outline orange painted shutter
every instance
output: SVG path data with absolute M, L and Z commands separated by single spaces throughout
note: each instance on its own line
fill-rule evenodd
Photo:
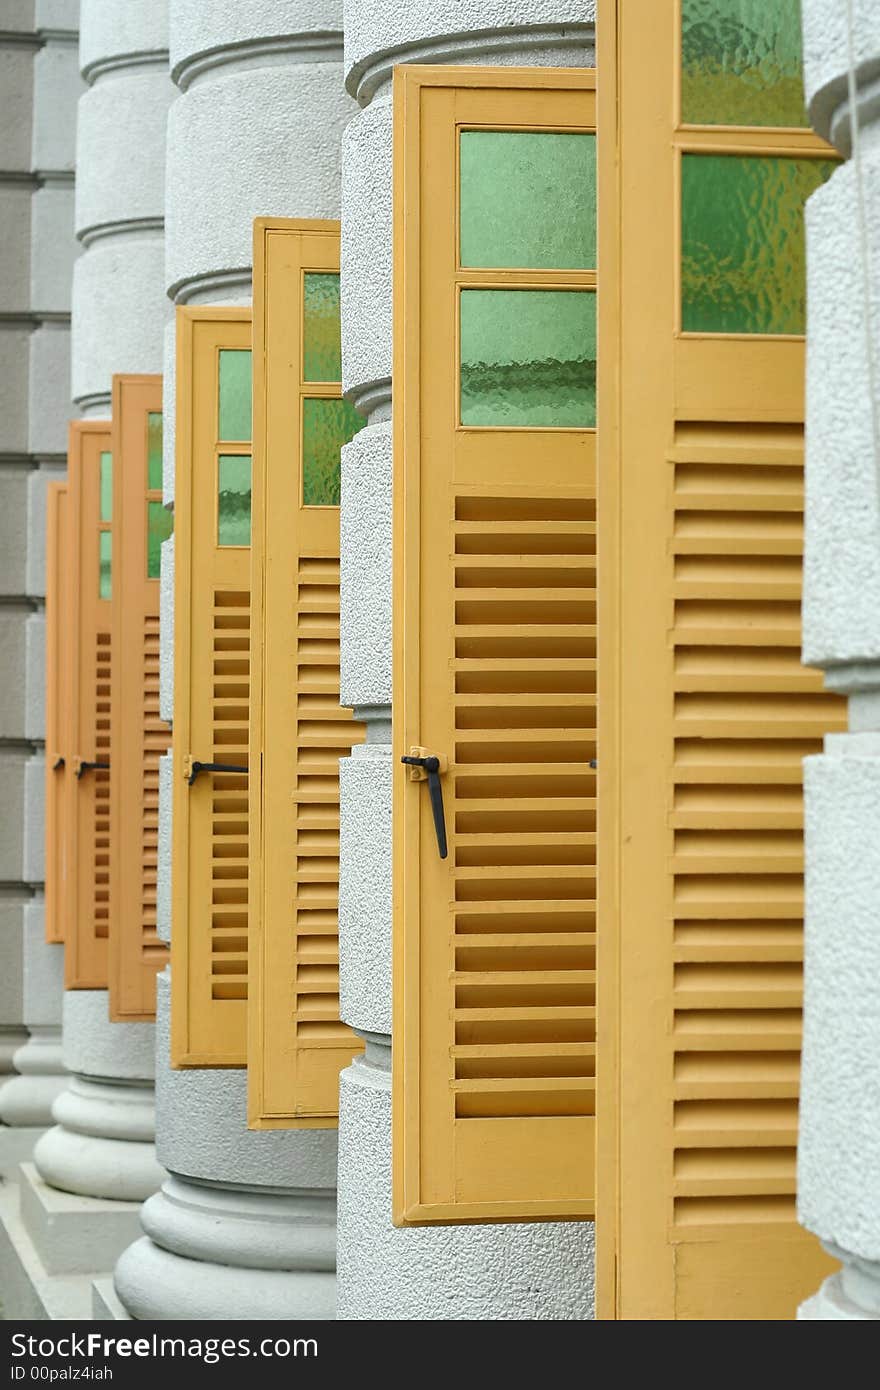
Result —
M 337 222 L 261 221 L 255 227 L 254 282 L 254 469 L 252 620 L 255 654 L 251 691 L 251 854 L 250 983 L 248 1066 L 249 1122 L 252 1127 L 334 1126 L 338 1112 L 338 1073 L 363 1045 L 339 1018 L 338 907 L 339 833 L 338 762 L 365 733 L 339 699 L 339 441 L 363 423 L 340 398 L 338 277 L 339 231 Z M 327 431 L 327 457 L 316 451 L 317 431 Z
M 394 668 L 394 1219 L 399 1223 L 591 1217 L 593 1210 L 595 1014 L 595 742 L 595 432 L 582 408 L 568 429 L 551 406 L 545 424 L 509 426 L 460 425 L 457 326 L 469 292 L 580 292 L 578 314 L 593 313 L 596 270 L 497 269 L 486 251 L 471 270 L 457 268 L 457 144 L 462 129 L 584 135 L 595 129 L 594 72 L 401 68 L 396 73 Z M 414 781 L 399 759 L 410 754 L 443 758 L 442 789 L 449 854 L 441 859 L 426 781 Z M 477 363 L 467 383 L 479 393 L 494 367 Z M 534 369 L 552 380 L 559 364 L 549 360 Z
M 602 122 L 608 117 L 600 181 L 603 317 L 600 333 L 600 924 L 599 1315 L 635 1319 L 787 1319 L 830 1266 L 817 1241 L 795 1223 L 795 1194 L 802 962 L 802 757 L 820 750 L 823 732 L 845 727 L 843 702 L 823 693 L 821 676 L 800 666 L 802 498 L 803 343 L 796 323 L 786 331 L 761 325 L 798 295 L 797 207 L 791 204 L 795 165 L 755 170 L 767 193 L 741 203 L 723 188 L 749 172 L 722 159 L 828 158 L 830 151 L 808 130 L 678 125 L 675 107 L 679 61 L 678 6 L 629 0 L 601 8 Z M 741 268 L 720 249 L 719 222 L 760 215 L 774 209 L 754 235 L 761 252 Z M 713 169 L 725 213 L 700 240 L 692 230 Z M 771 291 L 775 255 L 787 279 L 777 299 Z M 717 252 L 713 272 L 700 258 Z
M 177 321 L 178 356 L 175 497 L 175 695 L 173 737 L 174 782 L 172 859 L 172 1065 L 243 1066 L 246 1053 L 248 895 L 248 732 L 250 624 L 251 313 L 247 309 L 179 309 Z M 206 763 L 245 771 L 207 771 Z
M 66 813 L 70 790 L 70 682 L 69 661 L 72 649 L 71 634 L 73 584 L 69 566 L 70 558 L 67 482 L 49 482 L 47 491 L 46 586 L 46 824 L 45 919 L 46 941 L 53 943 L 64 942 L 68 914 Z
M 111 739 L 113 754 L 110 778 L 111 882 L 112 915 L 109 956 L 110 1016 L 113 1021 L 149 1020 L 155 1017 L 155 975 L 167 962 L 168 950 L 156 933 L 156 906 L 159 760 L 170 744 L 170 731 L 159 717 L 159 567 L 161 539 L 170 533 L 171 515 L 162 508 L 162 376 L 118 376 L 113 379 L 112 436 L 116 566 L 112 605 L 112 642 L 115 655 L 111 683 Z
M 65 988 L 107 988 L 110 911 L 110 847 L 109 802 L 111 644 L 111 598 L 113 571 L 111 431 L 108 421 L 85 421 L 71 423 L 68 456 L 68 503 L 70 514 L 72 604 L 73 610 L 70 697 L 72 704 L 72 718 L 69 819 L 66 827 L 69 916 L 65 940 Z

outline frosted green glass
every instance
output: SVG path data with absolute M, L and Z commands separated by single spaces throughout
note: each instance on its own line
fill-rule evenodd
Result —
M 148 412 L 147 423 L 147 454 L 148 460 L 147 471 L 148 475 L 147 484 L 149 490 L 161 490 L 163 483 L 163 417 L 161 412 Z
M 591 269 L 596 267 L 596 136 L 585 133 L 486 131 L 463 131 L 460 138 L 460 256 L 463 267 Z
M 147 577 L 153 579 L 159 578 L 161 569 L 161 545 L 173 532 L 173 516 L 160 501 L 148 501 L 147 506 Z
M 101 521 L 110 521 L 112 517 L 112 504 L 113 482 L 112 457 L 111 453 L 103 450 L 100 455 L 99 492 L 99 515 Z
M 682 163 L 682 326 L 685 331 L 723 333 L 802 334 L 805 327 L 805 246 L 803 216 L 804 200 L 831 175 L 836 165 L 826 160 L 731 155 L 725 156 L 686 154 Z
M 103 600 L 111 600 L 112 592 L 112 533 L 106 530 L 99 532 L 99 597 Z
M 340 449 L 364 426 L 365 420 L 347 401 L 327 398 L 308 398 L 303 400 L 303 503 L 307 506 L 338 506 L 340 501 Z
M 218 466 L 218 544 L 222 546 L 249 546 L 251 537 L 251 455 L 220 455 Z
M 461 423 L 468 426 L 593 427 L 596 422 L 596 328 L 595 295 L 588 291 L 502 290 L 464 290 L 461 295 Z
M 252 436 L 252 404 L 251 351 L 242 349 L 236 350 L 226 349 L 219 352 L 219 400 L 218 423 L 219 439 L 223 441 L 250 441 Z
M 340 289 L 338 273 L 308 272 L 304 277 L 304 380 L 311 382 L 337 382 L 341 377 Z
M 799 127 L 808 125 L 803 93 L 800 0 L 682 0 L 682 120 L 694 124 Z

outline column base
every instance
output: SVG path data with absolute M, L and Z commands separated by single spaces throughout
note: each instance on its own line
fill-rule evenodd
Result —
M 335 1205 L 332 1197 L 320 1193 L 231 1188 L 188 1180 L 172 1174 L 143 1208 L 141 1219 L 146 1235 L 123 1253 L 115 1269 L 114 1286 L 123 1305 L 136 1320 L 311 1319 L 329 1320 L 335 1317 Z
M 168 1252 L 145 1237 L 130 1247 L 119 1261 L 114 1277 L 114 1289 L 134 1320 L 332 1320 L 335 1315 L 335 1277 L 333 1273 L 244 1269 L 207 1262 L 196 1262 Z
M 34 1149 L 34 1162 L 44 1182 L 60 1191 L 95 1198 L 126 1202 L 142 1202 L 157 1190 L 165 1173 L 156 1158 L 152 1137 L 154 1130 L 154 1092 L 150 1082 L 126 1081 L 101 1081 L 75 1075 L 53 1106 L 53 1117 L 59 1122 L 42 1137 Z
M 56 1026 L 34 1027 L 29 1037 L 13 1054 L 12 1062 L 16 1072 L 0 1089 L 0 1121 L 11 1128 L 24 1127 L 43 1129 L 52 1123 L 52 1104 L 65 1087 L 68 1079 L 63 1068 L 60 1028 Z

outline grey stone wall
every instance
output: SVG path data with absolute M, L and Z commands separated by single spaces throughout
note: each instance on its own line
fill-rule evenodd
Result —
M 70 279 L 76 250 L 73 228 L 75 107 L 80 88 L 77 60 L 78 0 L 6 0 L 0 8 L 0 108 L 4 130 L 0 160 L 0 782 L 5 800 L 0 818 L 0 957 L 4 982 L 0 995 L 0 1080 L 10 1072 L 13 1052 L 21 1076 L 0 1089 L 0 1120 L 35 1133 L 49 1121 L 49 1104 L 60 1082 L 61 950 L 45 945 L 43 904 L 44 770 L 45 502 L 47 481 L 64 475 L 69 404 Z

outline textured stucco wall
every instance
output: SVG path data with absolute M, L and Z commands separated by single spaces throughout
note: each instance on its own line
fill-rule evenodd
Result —
M 174 91 L 168 72 L 167 0 L 132 0 L 123 7 L 104 0 L 83 0 L 81 63 L 89 85 L 80 100 L 76 159 L 80 170 L 75 209 L 77 235 L 86 250 L 75 265 L 73 280 L 73 352 L 71 393 L 80 414 L 108 415 L 113 373 L 162 371 L 162 333 L 169 311 L 163 292 L 163 238 L 166 123 Z
M 110 1024 L 107 1006 L 107 992 L 103 990 L 67 990 L 64 997 L 64 1029 L 63 1048 L 65 1065 L 69 1071 L 87 1075 L 149 1081 L 154 1076 L 154 1031 L 151 1023 Z
M 592 44 L 596 8 L 594 0 L 431 0 L 427 3 L 404 5 L 377 4 L 374 0 L 347 0 L 345 11 L 345 57 L 348 89 L 364 104 L 390 79 L 393 65 L 398 62 L 467 62 L 498 65 L 584 66 L 584 44 Z
M 391 932 L 392 920 L 391 883 L 385 867 L 390 860 L 392 831 L 391 810 L 392 763 L 388 744 L 365 744 L 354 749 L 352 756 L 340 761 L 340 840 L 345 849 L 340 861 L 340 1012 L 349 1024 L 365 1032 L 391 1034 Z
M 391 632 L 392 477 L 391 470 L 391 422 L 365 426 L 342 451 L 342 493 L 345 501 L 341 511 L 341 639 L 340 681 L 343 705 L 390 705 L 392 653 Z
M 852 60 L 861 82 L 870 82 L 880 74 L 880 11 L 875 0 L 804 0 L 802 8 L 804 84 L 812 124 L 819 133 L 828 139 L 836 110 L 846 96 L 848 69 Z
M 351 102 L 333 76 L 340 71 L 337 64 L 306 63 L 239 73 L 226 67 L 213 81 L 198 84 L 175 102 L 169 124 L 168 256 L 166 270 L 169 294 L 175 295 L 185 280 L 231 270 L 248 273 L 253 257 L 253 219 L 259 215 L 290 215 L 291 205 L 309 209 L 308 215 L 325 218 L 339 215 L 339 139 Z
M 172 77 L 184 91 L 213 67 L 233 65 L 240 70 L 286 64 L 292 52 L 298 62 L 311 56 L 319 60 L 330 51 L 338 53 L 341 47 L 342 0 L 298 0 L 294 6 L 287 0 L 250 0 L 245 7 L 237 0 L 213 0 L 208 24 L 203 0 L 175 0 L 172 10 L 171 47 Z
M 284 1131 L 246 1131 L 246 1072 L 242 1069 L 171 1068 L 159 1066 L 157 1080 L 157 1147 L 163 1166 L 180 1175 L 229 1184 L 252 1184 L 278 1188 L 333 1190 L 335 1182 L 337 1136 L 334 1130 Z M 157 1056 L 167 1059 L 170 1049 L 170 975 L 168 971 L 158 977 L 157 1012 Z
M 808 246 L 807 434 L 806 477 L 807 498 L 803 622 L 804 659 L 811 665 L 831 666 L 880 658 L 880 478 L 873 463 L 875 446 L 870 394 L 880 379 L 880 287 L 869 313 L 873 352 L 873 376 L 866 349 L 866 304 L 854 166 L 848 161 L 809 200 L 806 217 Z M 862 160 L 868 204 L 865 231 L 872 265 L 880 266 L 880 123 L 864 131 Z
M 828 737 L 828 755 L 807 760 L 806 884 L 807 904 L 805 1019 L 802 1064 L 798 1197 L 800 1219 L 821 1237 L 869 1259 L 880 1262 L 880 933 L 877 929 L 880 896 L 880 733 Z

